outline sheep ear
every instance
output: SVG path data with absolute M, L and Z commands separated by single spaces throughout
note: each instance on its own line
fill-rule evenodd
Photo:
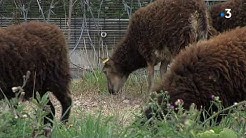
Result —
M 109 58 L 105 58 L 107 59 L 103 60 L 103 64 L 106 64 L 109 60 Z
M 109 60 L 109 58 L 105 58 L 99 57 L 103 64 L 107 63 Z

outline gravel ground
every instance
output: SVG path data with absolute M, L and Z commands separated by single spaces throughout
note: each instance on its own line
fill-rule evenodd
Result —
M 97 114 L 100 112 L 104 115 L 106 116 L 115 115 L 119 118 L 121 123 L 126 124 L 130 123 L 133 119 L 135 114 L 138 114 L 142 108 L 143 102 L 141 99 L 127 97 L 122 94 L 116 95 L 110 95 L 94 93 L 89 93 L 88 91 L 88 93 L 72 95 L 73 102 L 72 113 L 71 111 L 71 116 L 79 116 L 80 113 L 81 115 L 81 110 L 83 113 L 90 114 Z M 53 103 L 56 109 L 56 118 L 60 118 L 61 111 L 61 107 L 59 102 L 56 100 L 54 96 L 51 96 L 52 103 Z

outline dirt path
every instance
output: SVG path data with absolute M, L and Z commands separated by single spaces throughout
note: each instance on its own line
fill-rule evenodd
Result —
M 81 114 L 81 112 L 88 114 L 99 114 L 100 111 L 103 115 L 108 116 L 113 115 L 119 117 L 119 121 L 125 125 L 129 123 L 133 120 L 134 116 L 134 114 L 138 114 L 142 107 L 143 103 L 144 102 L 140 99 L 136 98 L 130 98 L 122 94 L 116 95 L 112 95 L 93 93 L 88 93 L 84 94 L 74 94 L 72 95 L 73 101 L 73 105 L 72 109 L 71 116 L 76 116 L 80 114 Z M 54 105 L 56 109 L 56 117 L 59 118 L 61 111 L 60 103 L 52 96 L 51 95 L 52 102 Z

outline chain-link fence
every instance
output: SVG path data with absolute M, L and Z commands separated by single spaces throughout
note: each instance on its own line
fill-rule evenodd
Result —
M 108 57 L 111 50 L 123 36 L 126 31 L 129 19 L 133 12 L 155 0 L 0 0 L 0 27 L 5 27 L 11 24 L 17 24 L 25 21 L 36 20 L 41 20 L 57 24 L 64 32 L 66 36 L 70 50 L 71 68 L 79 74 L 84 70 L 90 70 L 100 67 L 100 57 Z M 205 0 L 209 6 L 222 1 L 227 1 L 225 0 Z

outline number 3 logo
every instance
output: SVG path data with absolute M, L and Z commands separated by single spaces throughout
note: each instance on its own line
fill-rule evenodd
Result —
M 231 9 L 225 9 L 226 13 L 225 18 L 231 18 L 232 14 L 231 13 Z

